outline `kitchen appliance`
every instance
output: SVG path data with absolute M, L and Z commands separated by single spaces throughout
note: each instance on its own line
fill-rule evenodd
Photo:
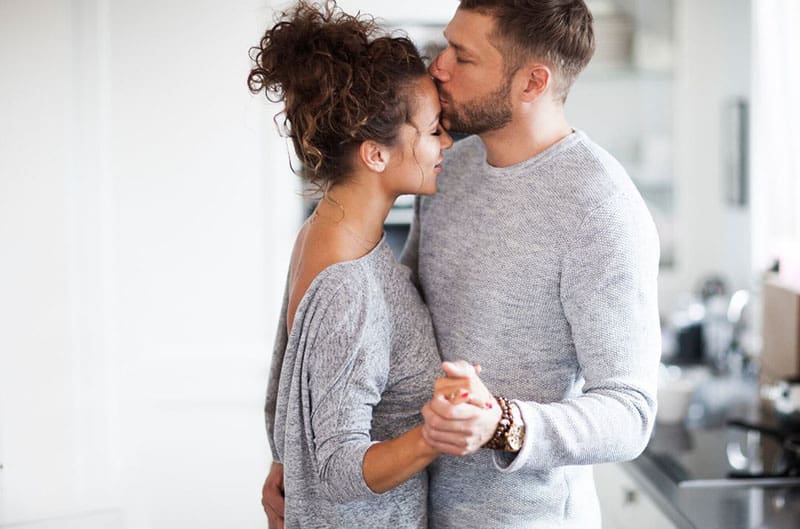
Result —
M 684 366 L 702 364 L 705 350 L 703 327 L 705 312 L 703 305 L 698 302 L 692 302 L 686 306 L 672 312 L 662 325 L 662 361 L 671 365 Z
M 795 452 L 799 435 L 788 433 L 771 425 L 745 421 L 731 421 L 726 426 L 708 429 L 687 429 L 679 425 L 657 425 L 655 433 L 642 458 L 680 489 L 692 489 L 758 487 L 785 487 L 800 488 L 800 459 Z
M 656 423 L 652 438 L 640 459 L 642 464 L 651 469 L 678 489 L 697 489 L 759 487 L 789 487 L 800 491 L 800 457 L 795 457 L 800 439 L 800 429 L 780 421 L 777 415 L 759 399 L 759 387 L 755 380 L 747 381 L 730 377 L 725 380 L 712 378 L 700 384 L 692 405 L 704 408 L 700 419 L 676 424 Z M 720 404 L 725 410 L 721 415 L 715 411 Z
M 687 416 L 691 400 L 698 387 L 702 385 L 710 376 L 709 368 L 702 366 L 681 366 L 660 364 L 657 392 L 658 403 L 656 421 L 663 424 L 675 424 L 683 422 Z
M 800 289 L 774 279 L 770 279 L 765 282 L 763 290 L 763 347 L 761 355 L 762 377 L 768 381 L 773 381 L 778 379 L 800 377 Z
M 800 478 L 800 429 L 790 428 L 782 425 L 774 426 L 733 419 L 728 421 L 728 426 L 741 429 L 747 432 L 756 432 L 773 440 L 777 443 L 777 451 L 771 464 L 771 470 L 734 470 L 728 473 L 728 477 L 734 479 L 763 479 Z
M 761 406 L 765 414 L 771 417 L 783 428 L 800 432 L 800 378 L 788 378 L 771 385 L 763 385 L 760 390 L 761 398 Z

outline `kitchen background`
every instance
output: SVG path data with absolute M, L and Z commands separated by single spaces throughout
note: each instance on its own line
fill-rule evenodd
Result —
M 287 144 L 276 135 L 271 121 L 277 107 L 249 94 L 245 84 L 249 63 L 247 53 L 283 2 L 200 0 L 0 0 L 0 429 L 0 527 L 37 529 L 265 527 L 259 492 L 269 461 L 261 410 L 269 356 L 293 236 L 305 212 L 297 181 L 288 169 Z M 800 64 L 797 59 L 800 10 L 795 0 L 590 0 L 597 21 L 598 53 L 571 93 L 566 109 L 573 125 L 584 130 L 623 162 L 650 205 L 663 241 L 660 300 L 670 355 L 680 355 L 686 321 L 702 321 L 700 287 L 706 285 L 706 302 L 745 289 L 749 295 L 740 347 L 748 358 L 761 352 L 761 287 L 765 272 L 780 258 L 782 283 L 800 284 Z M 345 10 L 364 9 L 415 34 L 429 35 L 450 18 L 458 1 L 341 0 Z M 607 527 L 656 525 L 651 511 L 616 516 L 611 505 Z M 623 504 L 642 491 L 644 481 L 625 481 Z M 601 484 L 629 479 L 600 473 Z

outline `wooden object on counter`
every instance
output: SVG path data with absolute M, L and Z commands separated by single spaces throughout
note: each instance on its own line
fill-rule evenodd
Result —
M 764 310 L 763 329 L 762 376 L 773 381 L 778 378 L 784 378 L 800 376 L 800 289 L 788 285 L 771 279 L 765 282 L 763 293 L 763 306 Z

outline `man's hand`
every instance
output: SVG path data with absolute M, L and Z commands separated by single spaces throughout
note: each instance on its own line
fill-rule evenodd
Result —
M 501 409 L 478 376 L 479 369 L 465 362 L 443 362 L 442 367 L 448 377 L 437 380 L 434 396 L 421 410 L 426 423 L 423 428 L 423 437 L 430 446 L 444 453 L 461 456 L 473 453 L 480 449 L 494 434 L 501 416 Z
M 284 500 L 284 473 L 282 464 L 273 462 L 267 477 L 262 488 L 262 505 L 268 518 L 268 529 L 284 529 L 284 513 L 285 509 Z

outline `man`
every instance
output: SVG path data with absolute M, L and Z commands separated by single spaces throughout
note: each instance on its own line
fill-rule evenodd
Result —
M 572 130 L 564 115 L 564 103 L 574 79 L 590 60 L 594 47 L 591 15 L 582 0 L 463 0 L 445 32 L 448 45 L 429 68 L 440 91 L 443 124 L 450 130 L 474 135 L 456 144 L 447 155 L 436 195 L 420 200 L 402 260 L 412 269 L 432 316 L 439 347 L 444 360 L 466 359 L 482 366 L 482 371 L 462 362 L 445 362 L 441 387 L 454 384 L 479 394 L 484 384 L 498 399 L 492 408 L 451 403 L 442 391 L 423 408 L 426 440 L 444 453 L 430 468 L 430 525 L 433 529 L 507 527 L 600 527 L 600 517 L 590 465 L 634 458 L 645 448 L 653 424 L 660 335 L 656 297 L 658 241 L 649 212 L 623 168 L 583 133 Z M 280 514 L 280 468 L 276 465 L 264 485 L 264 505 L 273 520 Z
M 481 381 L 468 364 L 444 362 L 445 372 L 469 388 L 484 384 L 498 399 L 498 406 L 482 409 L 466 403 L 453 405 L 441 394 L 424 407 L 426 440 L 445 454 L 430 466 L 430 524 L 434 529 L 504 527 L 600 527 L 600 517 L 590 465 L 634 458 L 645 448 L 653 425 L 660 340 L 657 304 L 658 240 L 652 220 L 636 188 L 615 159 L 567 123 L 563 108 L 571 83 L 590 60 L 594 47 L 591 14 L 582 0 L 463 0 L 445 32 L 448 45 L 429 68 L 440 92 L 443 125 L 453 131 L 476 135 L 462 140 L 448 153 L 435 195 L 421 199 L 402 260 L 412 268 L 431 313 L 441 354 L 445 360 L 467 359 L 482 366 Z

